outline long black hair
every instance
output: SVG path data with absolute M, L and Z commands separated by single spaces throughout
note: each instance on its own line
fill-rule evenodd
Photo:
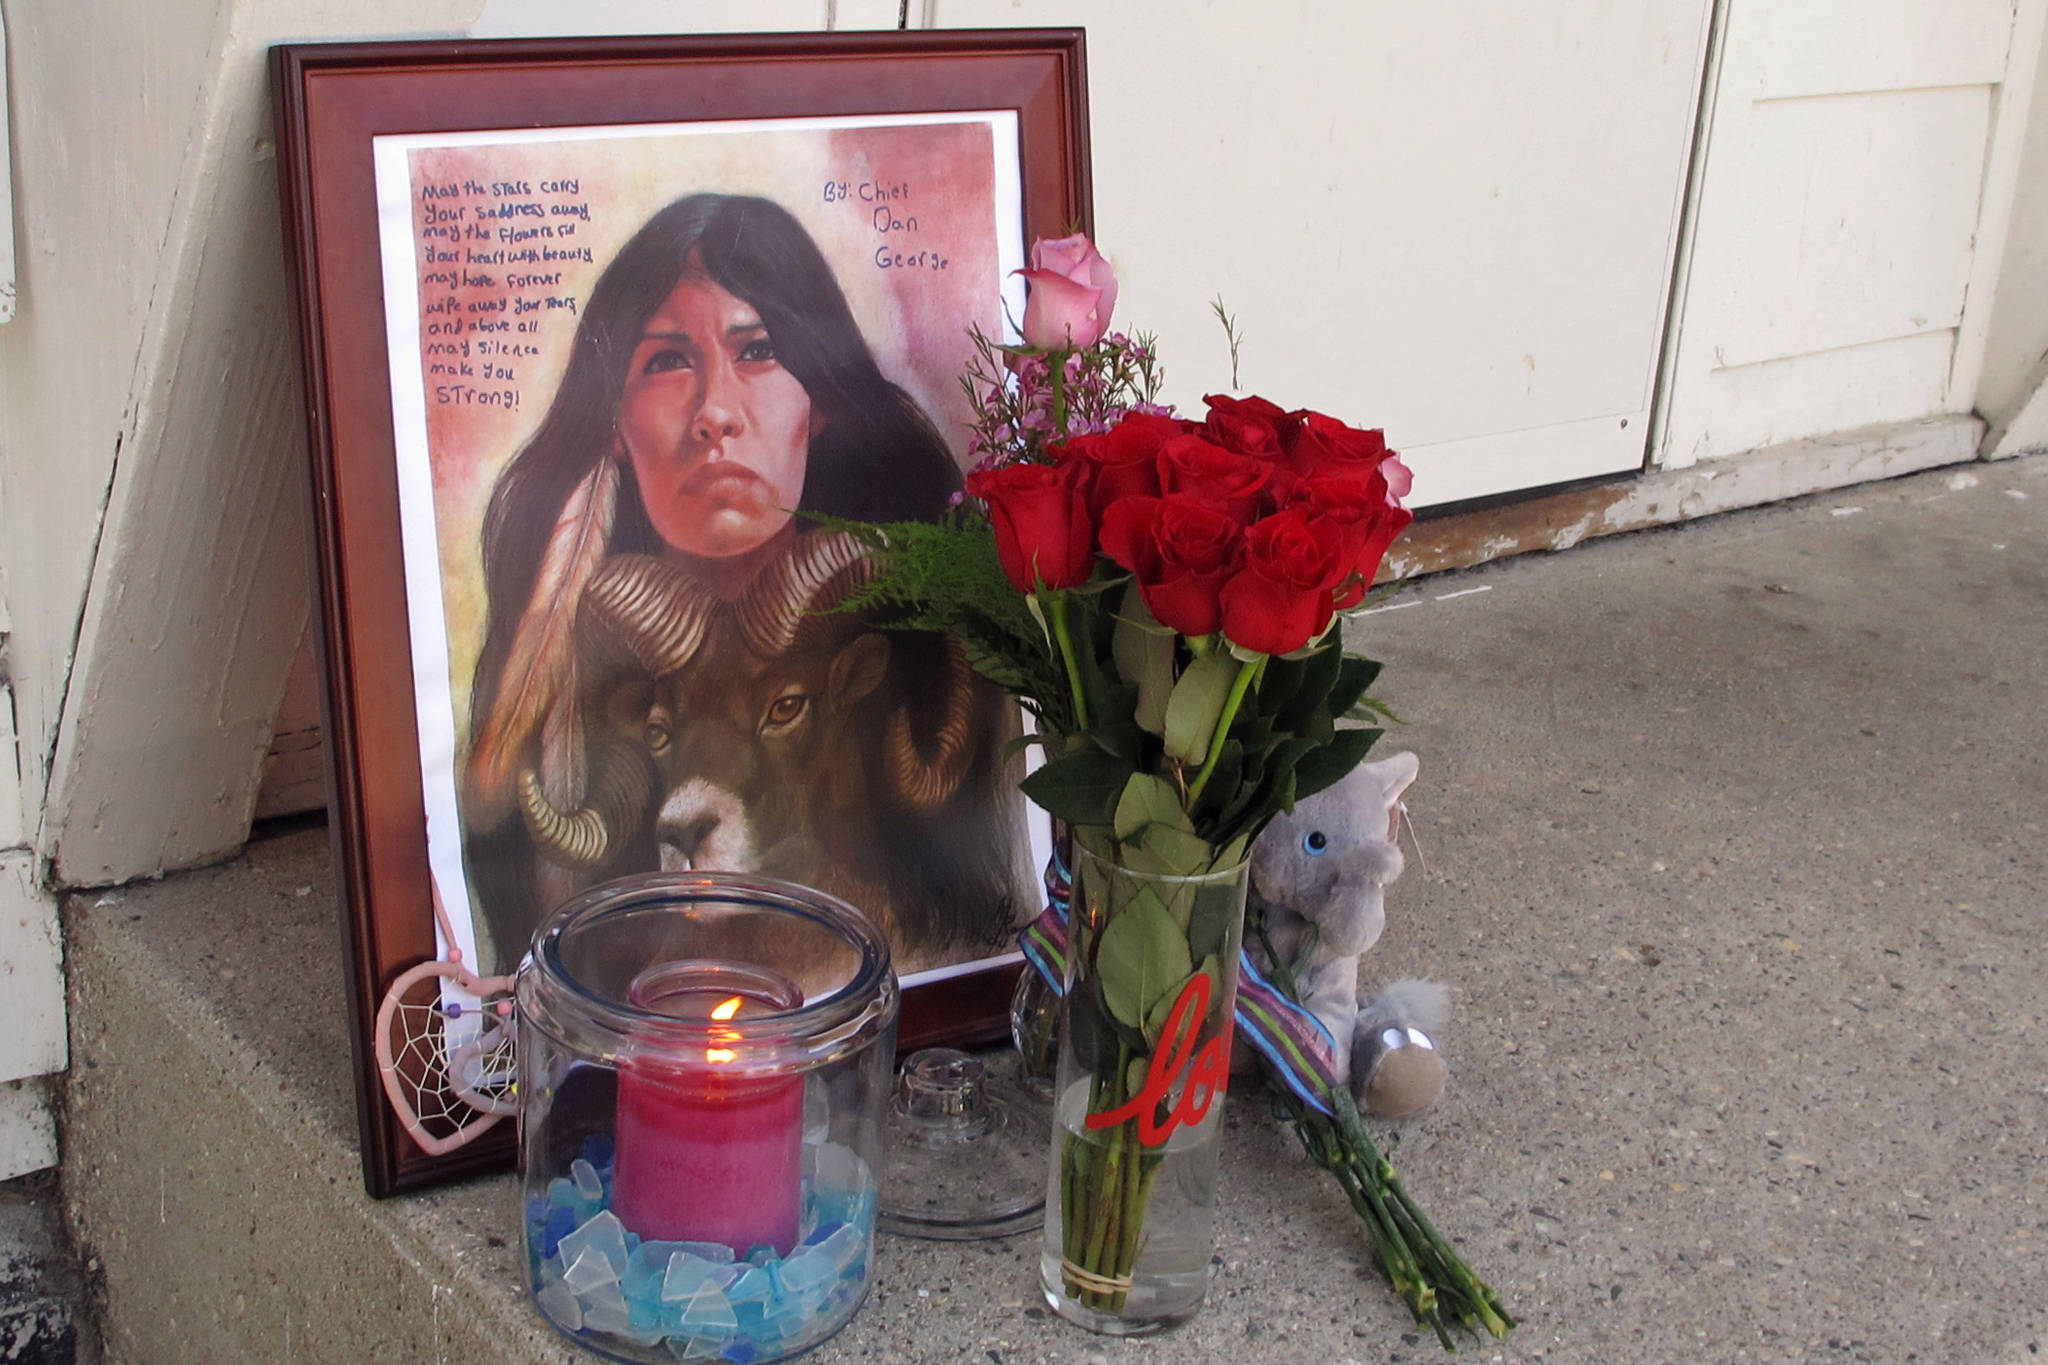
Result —
M 631 359 L 647 324 L 689 268 L 696 268 L 758 312 L 782 363 L 802 384 L 820 421 L 810 445 L 799 509 L 871 521 L 937 519 L 962 479 L 941 435 L 912 398 L 880 373 L 829 265 L 803 226 L 784 207 L 758 197 L 698 193 L 672 202 L 649 219 L 603 271 L 582 310 L 568 365 L 544 419 L 496 482 L 486 515 L 481 543 L 489 620 L 472 692 L 472 716 L 488 715 L 511 642 L 532 591 L 548 535 L 572 491 L 616 446 L 616 416 Z M 634 479 L 622 479 L 610 549 L 659 553 L 664 544 L 646 514 Z

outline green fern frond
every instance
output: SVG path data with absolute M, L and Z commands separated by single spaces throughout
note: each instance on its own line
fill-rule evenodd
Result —
M 1064 680 L 1042 627 L 1004 574 L 990 527 L 977 511 L 961 508 L 937 522 L 899 522 L 875 525 L 809 513 L 824 529 L 852 533 L 872 550 L 873 577 L 849 595 L 836 610 L 873 610 L 884 614 L 894 627 L 948 633 L 960 641 L 972 667 L 1006 691 L 1036 703 L 1041 718 L 1056 726 L 1070 720 Z

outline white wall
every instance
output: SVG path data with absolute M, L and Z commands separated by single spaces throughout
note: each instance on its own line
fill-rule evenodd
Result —
M 0 329 L 0 549 L 13 615 L 10 655 L 30 837 L 59 882 L 90 885 L 202 862 L 229 853 L 243 840 L 275 709 L 307 609 L 304 445 L 285 311 L 266 45 L 292 36 L 462 31 L 481 0 L 332 3 L 15 0 L 9 7 L 19 273 L 18 316 Z
M 52 885 L 115 881 L 226 855 L 243 841 L 275 709 L 307 609 L 303 443 L 287 332 L 264 47 L 284 37 L 463 30 L 481 0 L 90 0 L 9 0 L 6 13 L 17 297 L 13 319 L 0 326 L 0 561 L 7 712 L 0 818 L 0 1177 L 49 1163 L 55 1150 L 44 1089 L 18 1081 L 65 1065 L 62 977 Z
M 2007 454 L 2048 445 L 2048 412 L 2038 412 L 2025 432 L 2020 431 L 2022 413 L 2031 398 L 2037 410 L 2048 405 L 2039 392 L 2048 380 L 2048 59 L 2036 65 L 2033 100 L 2021 155 L 2006 251 L 1997 283 L 1977 408 L 1991 426 L 1986 448 Z

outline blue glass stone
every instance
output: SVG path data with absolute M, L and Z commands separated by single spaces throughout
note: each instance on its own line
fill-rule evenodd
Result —
M 786 1335 L 794 1335 L 803 1328 L 803 1320 L 812 1316 L 829 1296 L 830 1287 L 837 1277 L 837 1267 L 826 1257 L 814 1250 L 804 1249 L 797 1252 L 771 1270 L 778 1291 L 767 1313 L 768 1320 Z
M 689 1301 L 704 1285 L 709 1284 L 722 1291 L 738 1277 L 734 1266 L 709 1261 L 686 1250 L 675 1250 L 667 1263 L 659 1296 L 666 1302 L 677 1303 Z
M 671 1244 L 676 1250 L 686 1252 L 707 1261 L 718 1264 L 728 1264 L 734 1262 L 736 1258 L 731 1247 L 721 1243 L 688 1241 Z
M 822 1222 L 804 1238 L 802 1244 L 808 1246 L 820 1245 L 846 1225 L 842 1220 L 833 1220 L 828 1222 Z
M 732 1302 L 736 1323 L 736 1333 L 739 1338 L 759 1341 L 771 1335 L 766 1325 L 766 1300 Z
M 725 1290 L 728 1300 L 736 1306 L 748 1303 L 760 1303 L 771 1297 L 774 1292 L 773 1279 L 768 1271 L 758 1266 L 749 1265 Z
M 548 1211 L 537 1240 L 539 1253 L 543 1258 L 555 1255 L 562 1239 L 575 1229 L 578 1223 L 573 1209 L 555 1206 Z
M 723 1292 L 714 1285 L 707 1283 L 700 1286 L 684 1307 L 679 1319 L 684 1331 L 693 1336 L 730 1336 L 737 1330 L 737 1319 Z
M 645 1304 L 651 1312 L 657 1311 L 663 1296 L 663 1286 L 672 1253 L 666 1244 L 652 1243 L 639 1246 L 630 1253 L 625 1271 L 621 1278 L 622 1290 L 629 1304 Z
M 573 1264 L 585 1248 L 598 1250 L 610 1263 L 615 1275 L 623 1273 L 630 1253 L 626 1241 L 626 1232 L 617 1217 L 607 1210 L 596 1213 L 561 1240 L 559 1251 L 564 1260 Z
M 586 1247 L 579 1251 L 563 1275 L 563 1282 L 581 1298 L 588 1302 L 590 1296 L 607 1288 L 616 1291 L 617 1274 L 602 1252 L 594 1248 Z
M 837 1273 L 846 1273 L 865 1260 L 866 1240 L 857 1229 L 849 1225 L 841 1225 L 828 1237 L 821 1240 L 815 1248 L 816 1253 L 825 1257 L 832 1263 Z

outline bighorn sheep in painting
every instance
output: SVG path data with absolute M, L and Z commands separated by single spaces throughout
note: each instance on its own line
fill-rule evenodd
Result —
M 577 642 L 593 676 L 610 678 L 586 699 L 587 796 L 576 809 L 558 809 L 531 771 L 520 779 L 520 805 L 533 845 L 557 866 L 614 873 L 642 866 L 758 871 L 828 890 L 862 909 L 891 936 L 902 971 L 997 949 L 1016 917 L 1018 854 L 996 732 L 1000 702 L 978 684 L 956 645 L 929 636 L 878 632 L 857 613 L 830 611 L 868 574 L 865 553 L 848 535 L 809 534 L 732 601 L 720 600 L 674 563 L 629 553 L 609 559 L 585 587 Z M 911 653 L 933 655 L 936 667 L 917 667 Z

